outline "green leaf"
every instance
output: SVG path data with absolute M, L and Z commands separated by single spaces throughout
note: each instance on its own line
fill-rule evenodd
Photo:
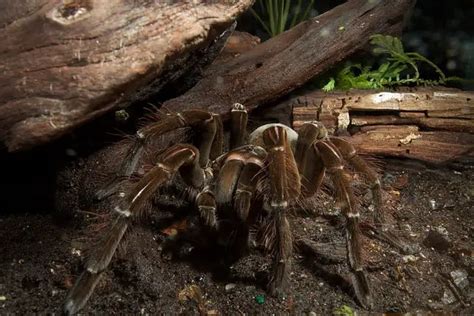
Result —
M 271 37 L 275 36 L 303 21 L 306 20 L 313 7 L 314 0 L 310 0 L 303 12 L 303 1 L 301 0 L 296 1 L 288 0 L 257 0 L 253 8 L 251 8 L 251 12 L 257 20 Z M 294 8 L 291 20 L 290 22 L 289 20 L 291 9 Z
M 335 88 L 335 80 L 334 78 L 330 78 L 329 82 L 325 84 L 322 88 L 323 91 L 328 92 L 333 91 Z
M 342 90 L 354 88 L 361 89 L 371 89 L 395 86 L 400 85 L 437 85 L 455 81 L 458 78 L 446 77 L 439 67 L 425 57 L 418 53 L 414 52 L 405 52 L 401 40 L 395 37 L 377 34 L 372 36 L 370 42 L 375 46 L 373 50 L 373 54 L 384 54 L 383 59 L 381 64 L 376 68 L 359 64 L 351 64 L 347 65 L 338 71 L 336 75 L 322 88 L 326 91 L 330 91 L 334 89 L 342 89 Z M 429 65 L 438 73 L 439 77 L 437 80 L 429 80 L 421 78 L 418 66 L 418 63 L 425 63 Z
M 394 37 L 387 35 L 376 34 L 371 37 L 370 43 L 375 46 L 376 46 L 373 50 L 374 54 L 381 54 L 385 53 L 390 54 L 404 54 L 404 51 L 402 43 L 400 39 L 396 37 Z

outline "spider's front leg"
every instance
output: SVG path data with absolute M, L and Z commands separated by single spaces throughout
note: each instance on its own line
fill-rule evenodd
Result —
M 195 187 L 199 187 L 203 185 L 205 178 L 205 174 L 199 163 L 199 150 L 192 145 L 177 144 L 165 151 L 155 166 L 149 171 L 136 183 L 128 190 L 119 194 L 121 198 L 117 204 L 112 207 L 115 213 L 115 218 L 111 223 L 109 228 L 104 238 L 99 242 L 91 253 L 85 265 L 86 269 L 79 278 L 74 286 L 69 293 L 64 306 L 65 313 L 70 314 L 74 314 L 83 307 L 92 293 L 99 279 L 102 272 L 106 269 L 129 226 L 147 210 L 147 204 L 151 197 L 158 188 L 171 179 L 174 174 L 178 172 L 187 185 Z
M 216 207 L 219 209 L 220 219 L 218 230 L 222 235 L 222 245 L 224 245 L 228 256 L 225 258 L 227 263 L 231 263 L 238 259 L 245 253 L 248 248 L 249 226 L 249 213 L 253 198 L 262 172 L 266 155 L 266 151 L 262 148 L 258 146 L 247 145 L 233 150 L 221 157 L 216 170 L 219 170 L 214 188 L 216 193 L 214 203 L 210 202 L 211 193 L 203 193 L 198 196 L 197 203 L 201 213 L 209 205 L 213 206 L 214 211 Z M 225 224 L 232 224 L 228 226 Z
M 293 251 L 293 239 L 286 213 L 290 201 L 299 197 L 301 184 L 297 166 L 288 140 L 287 131 L 283 126 L 273 126 L 263 130 L 263 141 L 268 154 L 268 172 L 270 189 L 269 196 L 266 207 L 270 213 L 268 222 L 264 232 L 264 239 L 263 243 L 266 249 L 270 250 L 273 256 L 273 261 L 271 274 L 268 286 L 269 292 L 274 295 L 284 288 L 288 280 L 289 271 L 291 266 L 291 259 Z
M 206 166 L 209 160 L 215 158 L 222 153 L 223 141 L 223 131 L 222 122 L 219 115 L 214 114 L 204 110 L 193 110 L 184 111 L 179 113 L 170 113 L 156 121 L 138 130 L 135 136 L 132 137 L 132 143 L 125 156 L 116 174 L 104 187 L 96 192 L 96 199 L 101 200 L 117 192 L 120 182 L 125 178 L 129 177 L 135 172 L 144 150 L 150 141 L 168 132 L 182 128 L 191 127 L 199 135 L 196 146 L 198 147 L 200 154 L 199 162 L 202 167 Z

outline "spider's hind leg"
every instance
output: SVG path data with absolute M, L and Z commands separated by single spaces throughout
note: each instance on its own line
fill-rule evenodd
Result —
M 357 209 L 357 204 L 350 183 L 344 170 L 343 161 L 335 147 L 330 143 L 325 141 L 321 141 L 314 144 L 321 155 L 324 164 L 334 184 L 336 191 L 337 201 L 341 208 L 346 219 L 346 239 L 349 264 L 352 271 L 353 280 L 353 284 L 356 296 L 362 305 L 369 308 L 373 305 L 370 285 L 362 262 L 361 247 L 361 236 L 359 224 L 360 213 Z
M 343 157 L 355 170 L 363 175 L 371 190 L 374 202 L 374 225 L 363 223 L 373 234 L 373 236 L 385 242 L 398 249 L 405 254 L 412 254 L 419 251 L 419 247 L 416 245 L 412 245 L 405 242 L 390 231 L 386 221 L 385 215 L 382 209 L 383 204 L 381 182 L 378 174 L 363 158 L 358 155 L 352 144 L 338 137 L 330 137 L 331 143 L 336 146 Z
M 346 161 L 353 167 L 355 171 L 360 173 L 367 181 L 371 191 L 374 202 L 374 222 L 377 224 L 381 224 L 385 223 L 384 213 L 382 211 L 382 193 L 381 182 L 379 176 L 375 170 L 362 158 L 357 154 L 356 150 L 353 145 L 346 141 L 340 138 L 336 137 L 330 137 L 331 143 L 336 146 L 339 151 L 344 159 Z

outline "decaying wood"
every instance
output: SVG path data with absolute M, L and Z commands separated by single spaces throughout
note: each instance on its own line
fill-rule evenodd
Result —
M 433 88 L 421 88 L 410 91 L 357 91 L 326 93 L 318 91 L 289 101 L 293 106 L 293 124 L 296 129 L 305 121 L 320 120 L 333 132 L 344 134 L 348 131 L 352 134 L 351 142 L 357 145 L 360 152 L 373 155 L 404 157 L 421 160 L 426 162 L 438 164 L 466 157 L 473 157 L 474 151 L 474 92 L 469 92 L 435 87 Z
M 227 113 L 233 103 L 238 102 L 252 109 L 259 105 L 283 96 L 368 44 L 369 37 L 376 33 L 397 34 L 401 32 L 405 15 L 409 13 L 415 2 L 414 0 L 351 0 L 309 21 L 302 23 L 288 31 L 265 42 L 226 63 L 215 63 L 208 68 L 202 80 L 190 90 L 181 96 L 163 103 L 167 109 L 178 111 L 187 108 L 208 108 L 217 113 Z
M 52 140 L 70 131 L 80 125 L 112 109 L 127 105 L 158 91 L 166 82 L 174 79 L 205 57 L 207 48 L 215 37 L 232 24 L 236 17 L 252 4 L 254 0 L 214 1 L 139 1 L 117 0 L 106 1 L 96 0 L 46 0 L 28 1 L 2 0 L 0 4 L 0 67 L 0 140 L 12 151 L 29 148 Z

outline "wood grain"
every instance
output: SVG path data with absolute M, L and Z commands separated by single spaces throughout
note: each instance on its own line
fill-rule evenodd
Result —
M 412 89 L 408 91 L 357 91 L 326 93 L 318 91 L 296 98 L 290 101 L 293 107 L 293 124 L 296 129 L 306 121 L 319 120 L 325 124 L 331 132 L 341 134 L 351 133 L 350 141 L 357 145 L 359 151 L 366 154 L 407 158 L 420 160 L 435 164 L 439 164 L 466 157 L 474 157 L 474 92 L 456 90 L 439 87 Z
M 206 1 L 84 0 L 42 0 L 28 1 L 4 0 L 0 3 L 0 122 L 0 139 L 10 151 L 25 149 L 50 141 L 95 118 L 110 110 L 125 106 L 157 92 L 164 83 L 177 77 L 199 60 L 192 60 L 204 54 L 192 54 L 200 49 L 205 50 L 216 36 L 226 28 L 252 4 L 254 0 L 217 1 L 210 3 Z

